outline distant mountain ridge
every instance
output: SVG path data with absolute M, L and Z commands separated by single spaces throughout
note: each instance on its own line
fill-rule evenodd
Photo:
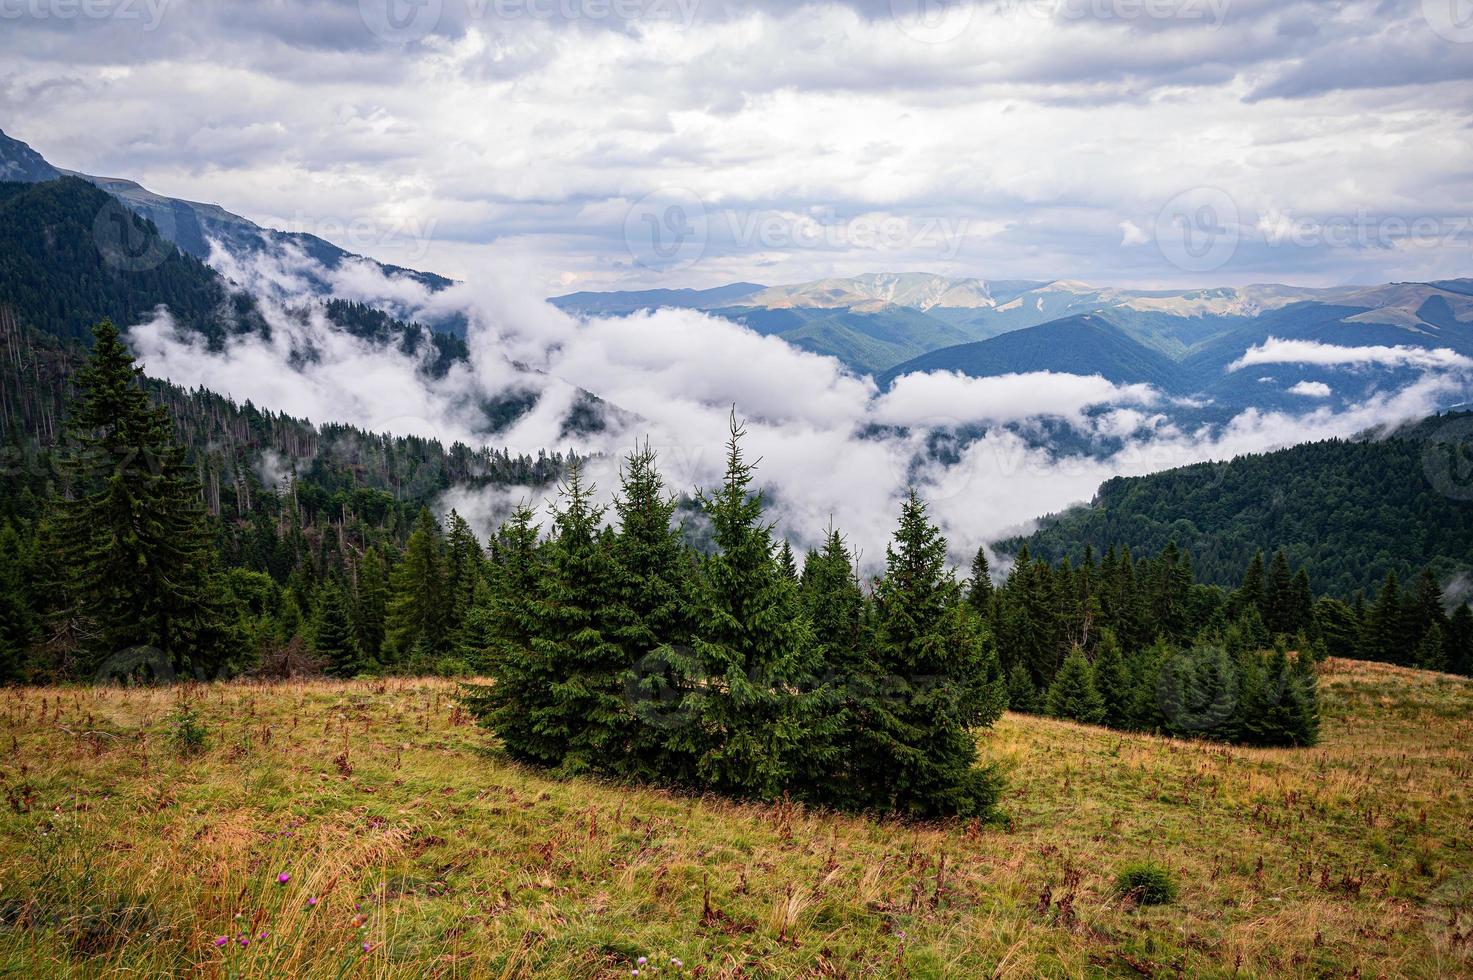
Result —
M 1364 378 L 1350 378 L 1330 365 L 1272 364 L 1241 371 L 1226 370 L 1249 349 L 1273 337 L 1335 345 L 1445 348 L 1473 357 L 1473 279 L 1322 288 L 1267 284 L 1174 290 L 1138 290 L 1093 286 L 1076 280 L 1000 281 L 907 273 L 824 279 L 742 293 L 739 303 L 722 303 L 722 289 L 693 292 L 682 304 L 783 339 L 801 349 L 836 357 L 856 372 L 872 375 L 883 389 L 908 372 L 951 371 L 978 378 L 1039 370 L 1101 376 L 1118 383 L 1150 383 L 1168 394 L 1198 398 L 1223 406 L 1308 407 L 1315 394 L 1342 403 L 1364 394 Z M 581 293 L 552 299 L 560 308 L 585 315 L 605 315 L 662 305 L 656 290 L 643 293 Z M 1413 372 L 1393 367 L 1378 370 L 1377 377 L 1405 382 Z

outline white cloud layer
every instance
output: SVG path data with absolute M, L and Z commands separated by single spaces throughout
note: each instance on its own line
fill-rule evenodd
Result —
M 1473 368 L 1473 360 L 1446 348 L 1431 349 L 1409 346 L 1343 346 L 1303 340 L 1288 340 L 1272 337 L 1252 347 L 1228 367 L 1229 372 L 1251 365 L 1272 364 L 1300 364 L 1330 367 L 1410 367 L 1424 370 Z
M 947 373 L 905 376 L 884 394 L 837 363 L 695 311 L 667 310 L 619 319 L 578 320 L 530 296 L 512 271 L 507 278 L 464 284 L 434 296 L 395 284 L 424 313 L 464 312 L 472 361 L 431 382 L 414 359 L 335 333 L 317 313 L 302 322 L 281 312 L 309 301 L 265 302 L 273 338 L 239 337 L 217 353 L 175 330 L 165 315 L 133 328 L 132 340 L 148 373 L 311 418 L 530 452 L 565 449 L 596 455 L 590 474 L 605 501 L 616 487 L 618 459 L 646 437 L 660 454 L 662 472 L 675 491 L 714 486 L 720 479 L 727 419 L 733 408 L 748 425 L 747 447 L 781 528 L 800 547 L 812 546 L 832 519 L 864 553 L 867 568 L 880 561 L 906 484 L 918 483 L 951 540 L 953 558 L 963 564 L 977 547 L 1091 496 L 1101 480 L 1334 436 L 1342 437 L 1424 415 L 1469 392 L 1469 373 L 1440 362 L 1400 389 L 1371 394 L 1345 411 L 1322 406 L 1306 413 L 1246 411 L 1219 428 L 1183 431 L 1168 420 L 1159 393 L 1144 385 L 1116 385 L 1098 377 L 1044 373 L 977 379 Z M 442 501 L 473 518 L 483 532 L 521 498 L 541 504 L 537 487 L 478 492 L 454 490 Z M 487 437 L 476 405 L 510 387 L 539 392 L 538 407 L 506 431 Z M 561 427 L 579 388 L 592 390 L 628 414 L 610 413 L 607 432 L 567 437 Z M 1062 455 L 1039 448 L 1021 434 L 1048 421 L 1072 426 L 1081 438 L 1116 449 L 1097 455 Z M 232 268 L 255 291 L 290 279 L 271 262 L 259 260 Z M 364 289 L 362 269 L 344 273 L 347 288 Z M 987 432 L 971 442 L 957 436 L 979 426 Z M 1377 355 L 1339 351 L 1345 362 Z M 306 361 L 295 355 L 310 348 L 320 356 Z M 532 373 L 514 369 L 508 357 L 530 366 Z M 940 438 L 940 458 L 926 451 Z

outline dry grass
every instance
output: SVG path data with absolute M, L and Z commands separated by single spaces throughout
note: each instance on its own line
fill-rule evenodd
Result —
M 20 689 L 0 695 L 0 971 L 21 975 L 416 976 L 629 976 L 640 955 L 650 959 L 641 976 L 935 976 L 1338 975 L 1430 977 L 1473 974 L 1466 917 L 1449 930 L 1449 901 L 1465 901 L 1473 879 L 1468 786 L 1473 767 L 1473 682 L 1379 666 L 1333 661 L 1324 674 L 1324 745 L 1308 751 L 1247 750 L 1167 740 L 1009 715 L 983 740 L 983 754 L 1010 765 L 1006 827 L 922 827 L 554 779 L 506 763 L 454 706 L 452 685 L 437 681 L 212 685 L 192 692 L 211 737 L 204 755 L 179 757 L 164 736 L 176 693 L 162 690 Z M 1142 859 L 1170 868 L 1181 894 L 1173 905 L 1140 909 L 1111 890 L 1117 870 Z

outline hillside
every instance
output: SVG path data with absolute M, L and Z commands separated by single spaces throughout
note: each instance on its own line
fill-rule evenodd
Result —
M 0 817 L 0 885 L 4 889 L 0 960 L 20 975 L 96 973 L 412 977 L 438 967 L 446 975 L 626 977 L 648 956 L 642 976 L 1394 975 L 1451 976 L 1468 970 L 1467 950 L 1447 927 L 1450 902 L 1466 903 L 1473 858 L 1462 839 L 1471 812 L 1464 752 L 1473 681 L 1395 668 L 1333 660 L 1323 668 L 1324 744 L 1311 751 L 1252 750 L 1162 739 L 1010 714 L 982 741 L 982 755 L 1010 767 L 1005 826 L 909 826 L 547 777 L 509 763 L 455 707 L 452 684 L 434 681 L 228 683 L 191 692 L 209 739 L 203 755 L 182 758 L 169 747 L 166 721 L 178 695 L 166 689 L 18 689 L 5 698 L 3 780 L 10 803 Z M 1180 888 L 1175 904 L 1139 908 L 1111 892 L 1116 871 L 1138 859 L 1168 867 Z
M 1468 554 L 1473 554 L 1473 503 L 1447 482 L 1440 453 L 1467 447 L 1461 436 L 1473 422 L 1473 413 L 1451 413 L 1384 440 L 1315 442 L 1270 453 L 1241 456 L 1228 462 L 1195 464 L 1140 477 L 1118 477 L 1103 482 L 1092 503 L 1043 520 L 1036 532 L 998 545 L 1008 554 L 1025 544 L 1037 558 L 1079 560 L 1086 545 L 1101 554 L 1109 547 L 1129 546 L 1135 554 L 1154 553 L 1173 540 L 1191 555 L 1199 581 L 1233 586 L 1256 551 L 1283 548 L 1292 567 L 1305 566 L 1318 591 L 1347 597 L 1357 590 L 1373 591 L 1390 570 L 1405 579 L 1429 563 L 1444 579 L 1465 571 Z
M 884 387 L 905 374 L 932 371 L 952 371 L 976 377 L 1035 371 L 1051 371 L 1087 375 L 1098 374 L 1115 383 L 1147 383 L 1170 391 L 1177 385 L 1171 360 L 1133 340 L 1102 316 L 1080 315 L 1004 334 L 987 340 L 934 351 L 902 363 L 878 375 L 876 381 Z

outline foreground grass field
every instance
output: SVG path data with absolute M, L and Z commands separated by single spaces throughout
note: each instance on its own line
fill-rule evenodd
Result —
M 1473 887 L 1473 683 L 1447 676 L 1332 660 L 1323 672 L 1324 744 L 1310 751 L 1252 750 L 1166 740 L 1008 714 L 982 741 L 983 755 L 1009 767 L 1006 825 L 920 827 L 581 782 L 558 782 L 507 763 L 455 706 L 453 685 L 438 681 L 213 685 L 191 692 L 210 741 L 201 755 L 181 757 L 165 736 L 177 691 L 19 688 L 0 695 L 0 969 L 14 975 L 413 976 L 858 976 L 1473 975 L 1468 899 Z M 1119 868 L 1142 859 L 1170 868 L 1180 891 L 1174 904 L 1141 908 L 1112 889 Z

